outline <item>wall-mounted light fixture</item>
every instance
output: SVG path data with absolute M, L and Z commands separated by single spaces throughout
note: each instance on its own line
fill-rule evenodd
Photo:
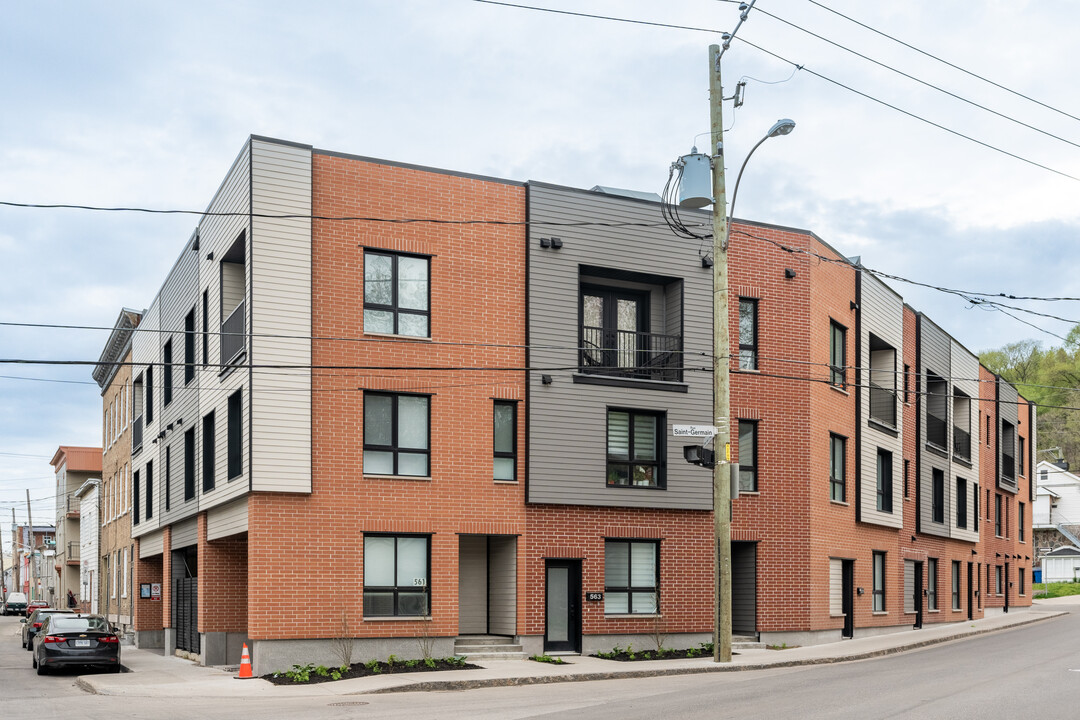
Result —
M 714 261 L 711 255 L 705 255 L 701 257 L 701 264 L 702 268 L 712 268 L 714 265 Z
M 917 536 L 916 535 L 912 535 L 911 537 L 911 541 L 914 542 L 918 541 L 917 540 Z
M 207 254 L 206 259 L 210 261 L 214 260 L 214 254 L 212 251 Z
M 551 245 L 552 249 L 561 249 L 563 246 L 563 242 L 560 238 L 552 237 L 551 240 Z
M 553 379 L 551 375 L 547 374 L 542 374 L 541 376 L 542 384 L 546 385 L 550 385 L 553 383 Z
M 540 246 L 545 249 L 551 247 L 551 242 L 550 238 L 540 238 Z
M 862 587 L 858 587 L 857 589 L 857 593 L 860 597 L 861 596 L 864 594 L 864 590 Z
M 786 279 L 794 279 L 797 274 L 795 270 L 791 268 L 786 268 L 784 272 Z

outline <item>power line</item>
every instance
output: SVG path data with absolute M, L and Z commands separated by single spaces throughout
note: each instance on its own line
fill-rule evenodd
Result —
M 807 0 L 812 4 L 876 34 L 886 38 L 905 47 L 967 75 L 1016 96 L 1071 119 L 1080 121 L 1080 117 L 1074 115 L 1005 86 L 926 51 L 846 15 L 815 0 Z
M 755 8 L 760 13 L 844 51 L 880 67 L 974 107 L 990 113 L 998 117 L 1074 147 L 1080 148 L 1080 144 L 1022 121 L 1006 114 L 995 110 L 898 69 L 814 32 L 761 8 Z

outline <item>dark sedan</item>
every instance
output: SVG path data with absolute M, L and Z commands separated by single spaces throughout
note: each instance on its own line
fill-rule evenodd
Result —
M 67 666 L 102 666 L 113 672 L 121 672 L 119 637 L 102 615 L 78 614 L 52 614 L 47 616 L 33 640 L 33 658 L 32 665 L 41 676 L 51 669 Z
M 44 608 L 39 608 L 30 614 L 29 618 L 22 620 L 22 646 L 29 651 L 33 651 L 33 637 L 41 627 L 46 616 L 53 614 L 73 614 L 73 611 L 64 609 Z

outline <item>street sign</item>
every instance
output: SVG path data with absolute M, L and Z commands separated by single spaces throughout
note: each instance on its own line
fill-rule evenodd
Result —
M 715 426 L 709 425 L 681 425 L 677 424 L 672 426 L 672 433 L 674 437 L 711 437 L 718 434 L 718 430 Z

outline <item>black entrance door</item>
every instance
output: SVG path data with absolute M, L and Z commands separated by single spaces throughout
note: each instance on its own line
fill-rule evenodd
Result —
M 1009 592 L 1010 564 L 1005 562 L 1004 569 L 1004 573 L 1003 586 L 1002 590 L 1004 594 L 1004 612 L 1009 613 Z
M 923 562 L 914 562 L 914 584 L 913 597 L 916 617 L 914 627 L 921 628 L 923 624 Z
M 544 647 L 546 651 L 581 652 L 581 563 L 576 560 L 550 559 L 546 561 L 545 576 L 545 636 Z
M 195 547 L 173 551 L 172 623 L 176 633 L 176 648 L 194 653 L 200 653 L 200 637 L 197 627 L 197 556 Z
M 971 585 L 971 561 L 968 564 L 968 620 L 974 620 L 975 615 L 974 600 L 974 589 Z
M 853 560 L 842 560 L 842 610 L 844 617 L 844 624 L 842 633 L 842 637 L 847 638 L 852 638 L 854 629 L 854 583 Z

